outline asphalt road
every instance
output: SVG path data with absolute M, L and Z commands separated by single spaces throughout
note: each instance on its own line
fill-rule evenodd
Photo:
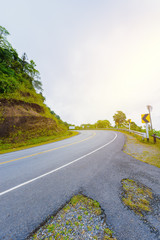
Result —
M 146 223 L 121 203 L 121 180 L 124 178 L 131 178 L 138 181 L 151 188 L 156 195 L 160 197 L 160 169 L 139 161 L 124 153 L 122 150 L 125 140 L 124 135 L 118 132 L 106 131 L 82 131 L 79 135 L 65 140 L 20 151 L 0 155 L 0 239 L 11 240 L 23 240 L 50 215 L 55 213 L 69 201 L 72 196 L 80 192 L 98 201 L 104 210 L 107 217 L 106 220 L 116 234 L 118 240 L 147 240 L 160 239 L 160 218 L 158 211 L 158 202 L 156 208 L 156 213 L 148 215 Z

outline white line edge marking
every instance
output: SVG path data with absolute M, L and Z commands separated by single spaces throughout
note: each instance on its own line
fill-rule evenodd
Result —
M 37 177 L 25 182 L 14 187 L 0 193 L 0 196 L 5 195 L 5 194 L 10 192 L 21 187 L 37 180 L 46 176 L 55 172 L 72 164 L 92 154 L 96 152 L 110 144 L 117 138 L 117 134 L 115 133 L 114 132 L 115 136 L 111 141 L 100 147 L 87 154 L 83 155 L 83 156 L 72 161 L 66 164 L 51 171 Z

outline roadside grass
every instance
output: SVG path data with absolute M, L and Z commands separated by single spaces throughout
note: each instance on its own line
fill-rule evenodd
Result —
M 160 144 L 157 140 L 157 144 L 151 143 L 151 142 L 149 143 L 145 140 L 141 140 L 140 137 L 136 137 L 131 134 L 125 133 L 123 132 L 125 135 L 127 139 L 125 144 L 124 147 L 124 152 L 132 156 L 138 160 L 142 161 L 149 164 L 153 165 L 160 168 Z
M 131 179 L 124 179 L 121 181 L 123 190 L 122 197 L 122 199 L 123 203 L 137 214 L 143 217 L 145 212 L 150 212 L 151 210 L 150 203 L 153 197 L 152 192 L 149 188 Z
M 141 136 L 131 133 L 127 134 L 130 135 L 131 135 L 135 137 L 139 142 L 144 143 L 147 147 L 147 145 L 150 146 L 154 146 L 159 149 L 160 149 L 160 141 L 158 138 L 155 144 L 152 136 L 149 136 L 149 143 L 146 138 L 142 138 Z
M 0 154 L 8 153 L 11 152 L 25 149 L 42 145 L 59 141 L 75 136 L 79 134 L 77 131 L 68 131 L 62 135 L 56 135 L 46 136 L 30 139 L 23 142 L 13 143 L 4 143 L 2 144 L 0 140 Z
M 132 136 L 137 139 L 140 143 L 143 143 L 150 146 L 154 146 L 159 149 L 160 149 L 160 141 L 158 138 L 156 143 L 155 144 L 152 136 L 149 136 L 149 143 L 146 138 L 142 138 L 142 137 L 136 134 L 129 132 L 131 133 L 118 129 L 119 130 L 115 129 L 109 129 L 112 131 L 116 131 L 121 132 L 126 135 L 128 136 Z M 108 128 L 107 130 L 109 130 Z
M 42 226 L 27 239 L 31 240 L 50 239 L 48 240 L 56 239 L 60 240 L 83 239 L 100 239 L 117 240 L 113 235 L 114 235 L 113 231 L 109 228 L 105 221 L 105 218 L 102 211 L 99 203 L 98 202 L 80 194 L 79 194 L 72 197 L 69 203 L 64 206 L 55 216 L 51 216 L 43 226 Z

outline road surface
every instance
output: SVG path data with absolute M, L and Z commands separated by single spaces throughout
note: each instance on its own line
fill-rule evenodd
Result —
M 44 145 L 28 149 L 0 155 L 0 239 L 11 240 L 22 240 L 27 238 L 29 234 L 43 222 L 50 215 L 55 213 L 68 202 L 74 194 L 82 193 L 98 201 L 105 212 L 107 217 L 107 223 L 112 226 L 113 231 L 115 232 L 118 240 L 149 240 L 160 239 L 160 216 L 149 215 L 147 224 L 121 203 L 121 180 L 124 178 L 131 178 L 139 181 L 152 189 L 155 194 L 160 195 L 160 169 L 137 160 L 126 154 L 122 151 L 125 140 L 125 136 L 121 133 L 110 131 L 81 131 L 79 135 L 73 137 L 65 140 Z

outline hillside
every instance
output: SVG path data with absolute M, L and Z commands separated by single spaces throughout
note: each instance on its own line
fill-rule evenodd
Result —
M 13 143 L 18 143 L 21 145 L 25 144 L 28 140 L 46 136 L 51 136 L 55 137 L 69 134 L 65 125 L 60 119 L 57 119 L 57 115 L 46 106 L 44 102 L 45 98 L 42 93 L 42 84 L 40 80 L 40 75 L 33 60 L 29 61 L 25 52 L 21 58 L 20 58 L 15 50 L 7 40 L 7 36 L 9 35 L 8 31 L 4 28 L 0 26 L 0 144 Z
M 2 140 L 3 138 L 3 142 L 20 142 L 25 141 L 32 138 L 36 138 L 42 136 L 58 135 L 58 133 L 61 133 L 66 131 L 66 129 L 64 125 L 59 123 L 58 120 L 54 119 L 54 117 L 46 117 L 46 111 L 44 107 L 39 105 L 35 103 L 29 103 L 24 101 L 13 99 L 1 99 L 0 102 L 0 135 Z

